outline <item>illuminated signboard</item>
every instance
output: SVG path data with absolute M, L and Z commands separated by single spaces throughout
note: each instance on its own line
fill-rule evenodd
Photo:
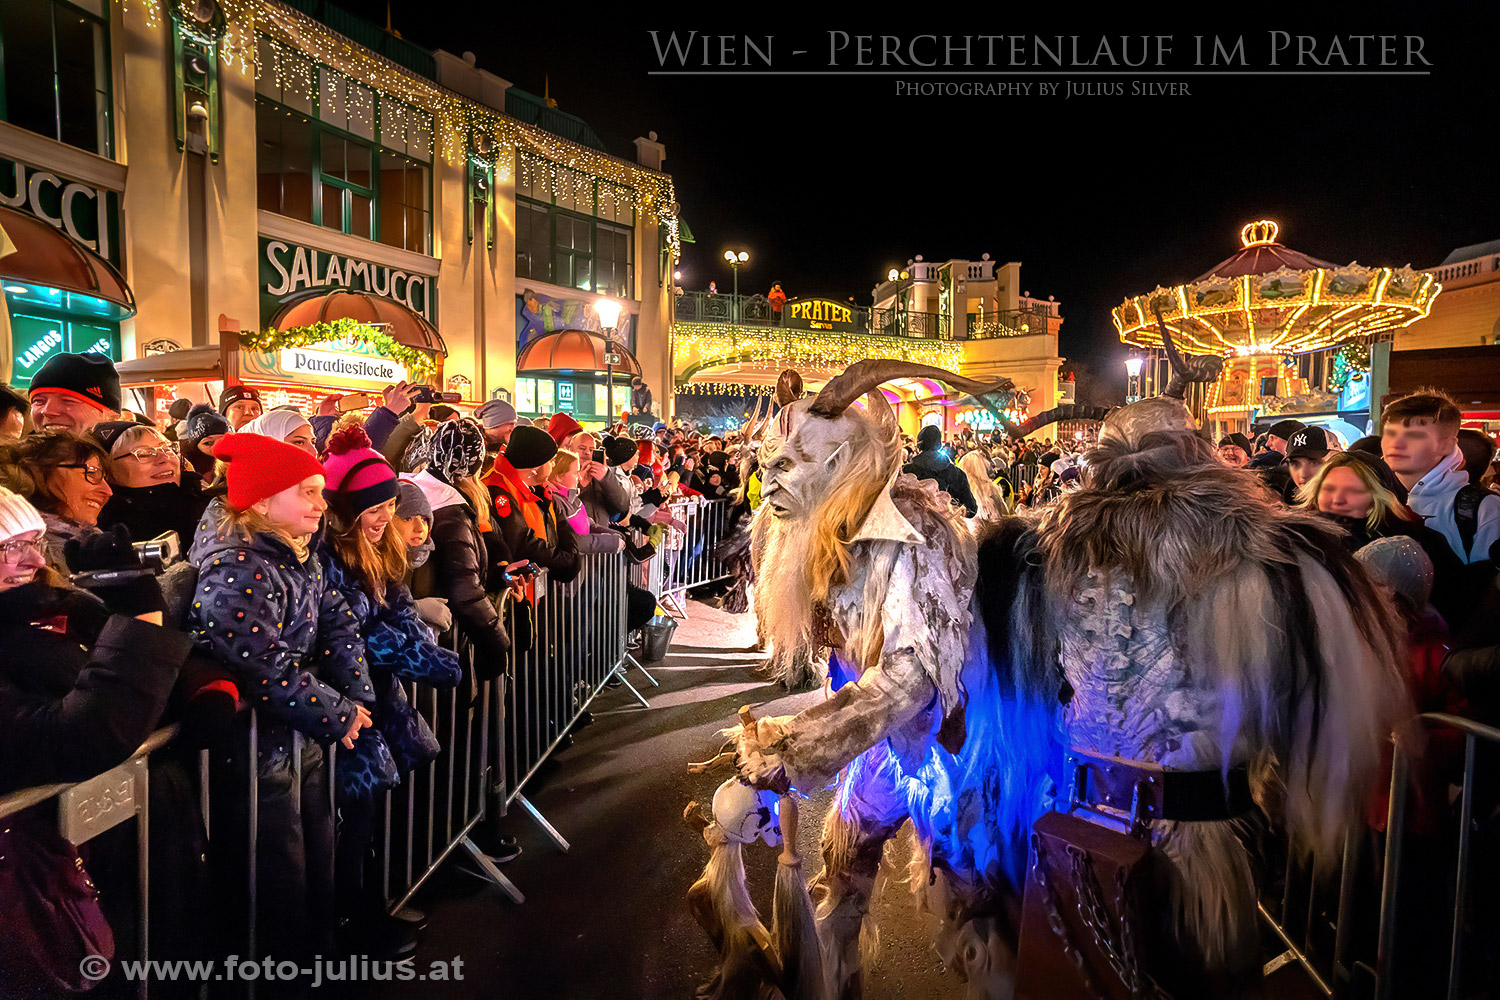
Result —
M 791 328 L 841 332 L 858 332 L 855 322 L 854 308 L 851 304 L 825 299 L 812 298 L 788 301 L 783 308 L 783 325 Z

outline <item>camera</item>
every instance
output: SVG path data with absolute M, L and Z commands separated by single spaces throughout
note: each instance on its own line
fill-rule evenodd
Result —
M 69 579 L 79 587 L 106 586 L 145 576 L 157 576 L 182 559 L 180 539 L 176 531 L 168 531 L 152 539 L 132 543 L 132 547 L 141 563 L 137 566 L 123 566 L 72 573 Z
M 450 392 L 439 392 L 427 385 L 418 386 L 418 392 L 413 401 L 417 403 L 453 403 L 461 401 L 462 397 L 460 393 Z

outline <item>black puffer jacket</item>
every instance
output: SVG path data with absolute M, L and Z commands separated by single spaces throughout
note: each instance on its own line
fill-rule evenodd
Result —
M 99 519 L 99 528 L 106 530 L 123 523 L 137 542 L 152 539 L 167 531 L 176 531 L 184 551 L 191 545 L 211 497 L 204 489 L 202 479 L 195 472 L 183 471 L 180 484 L 164 484 L 147 487 L 113 486 L 113 494 L 102 510 Z
M 33 583 L 0 592 L 0 776 L 0 793 L 31 785 L 84 780 L 126 760 L 156 727 L 180 668 L 192 650 L 192 642 L 181 633 L 122 615 L 110 615 L 90 594 Z
M 920 452 L 904 466 L 902 471 L 913 475 L 920 479 L 933 480 L 956 503 L 964 507 L 967 516 L 973 517 L 977 512 L 977 504 L 965 474 L 937 449 Z
M 1389 513 L 1373 530 L 1364 519 L 1324 513 L 1321 515 L 1349 531 L 1349 551 L 1356 551 L 1378 538 L 1397 536 L 1409 537 L 1418 543 L 1431 560 L 1434 568 L 1434 584 L 1430 602 L 1452 628 L 1456 628 L 1466 616 L 1473 596 L 1466 592 L 1464 566 L 1440 533 L 1417 521 L 1409 521 Z
M 424 492 L 433 510 L 432 538 L 434 550 L 423 570 L 424 578 L 430 573 L 433 593 L 417 595 L 446 598 L 458 629 L 475 647 L 476 672 L 484 679 L 493 679 L 504 669 L 510 641 L 498 612 L 486 591 L 490 560 L 484 538 L 479 528 L 476 514 L 468 501 L 457 489 L 426 472 L 407 478 Z

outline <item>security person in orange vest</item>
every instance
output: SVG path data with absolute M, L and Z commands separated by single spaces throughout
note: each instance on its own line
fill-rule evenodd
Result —
M 565 522 L 559 523 L 541 489 L 559 446 L 547 432 L 538 427 L 516 426 L 504 452 L 496 456 L 494 468 L 482 481 L 491 494 L 494 530 L 499 532 L 512 561 L 526 560 L 549 571 L 549 577 L 560 582 L 569 582 L 577 576 L 580 564 L 571 528 Z

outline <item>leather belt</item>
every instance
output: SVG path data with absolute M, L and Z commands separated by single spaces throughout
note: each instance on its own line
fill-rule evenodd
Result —
M 1226 777 L 1220 770 L 1191 771 L 1168 769 L 1156 764 L 1071 749 L 1063 753 L 1059 787 L 1066 795 L 1056 808 L 1068 812 L 1081 809 L 1108 817 L 1138 833 L 1153 820 L 1199 822 L 1235 819 L 1254 808 L 1247 771 L 1242 765 L 1230 769 Z

